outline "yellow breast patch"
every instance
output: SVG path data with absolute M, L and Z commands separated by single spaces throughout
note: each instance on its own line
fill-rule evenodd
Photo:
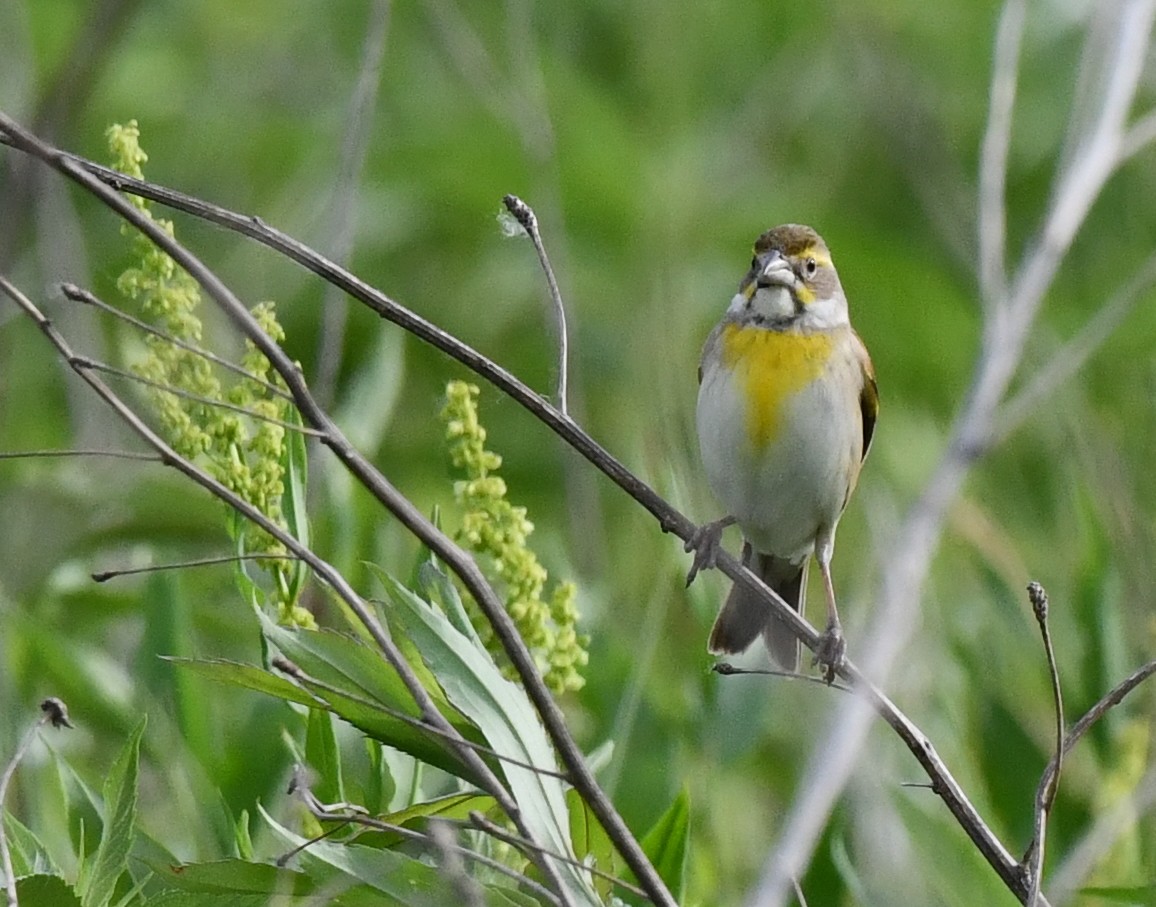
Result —
M 723 366 L 733 371 L 740 383 L 746 399 L 746 425 L 748 437 L 756 449 L 760 449 L 777 436 L 785 402 L 802 388 L 822 374 L 832 351 L 832 341 L 829 335 L 822 333 L 803 333 L 729 324 L 724 328 L 721 339 L 721 356 Z

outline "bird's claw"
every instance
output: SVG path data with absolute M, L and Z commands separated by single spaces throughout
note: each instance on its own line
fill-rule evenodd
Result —
M 846 641 L 843 635 L 840 623 L 832 620 L 820 636 L 811 664 L 820 666 L 823 678 L 828 685 L 833 683 L 837 673 L 844 663 L 846 648 Z
M 684 545 L 684 552 L 695 554 L 686 579 L 686 586 L 690 585 L 701 570 L 715 568 L 721 547 L 721 539 L 723 530 L 734 522 L 733 518 L 728 517 L 696 527 Z

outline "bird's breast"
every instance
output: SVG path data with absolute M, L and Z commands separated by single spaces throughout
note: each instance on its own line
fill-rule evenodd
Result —
M 760 327 L 732 324 L 725 326 L 720 339 L 720 365 L 731 373 L 741 389 L 745 402 L 744 422 L 748 441 L 755 450 L 760 450 L 779 435 L 787 403 L 803 389 L 822 375 L 826 369 L 832 353 L 832 340 L 830 334 L 772 330 Z

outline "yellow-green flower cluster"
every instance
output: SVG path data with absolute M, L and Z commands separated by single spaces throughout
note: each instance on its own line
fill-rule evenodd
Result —
M 480 556 L 483 569 L 504 591 L 507 609 L 536 661 L 547 685 L 556 693 L 580 689 L 585 682 L 579 670 L 587 663 L 586 639 L 577 633 L 576 587 L 570 581 L 556 584 L 546 602 L 542 597 L 549 575 L 526 543 L 534 528 L 524 507 L 515 506 L 506 499 L 507 485 L 496 473 L 501 465 L 501 456 L 485 448 L 486 430 L 478 421 L 477 407 L 478 387 L 457 380 L 447 385 L 447 401 L 442 413 L 452 464 L 466 476 L 454 484 L 455 497 L 462 510 L 461 524 L 455 537 L 466 547 Z M 503 657 L 492 630 L 471 601 L 471 616 L 485 645 L 497 657 Z
M 197 312 L 202 300 L 198 283 L 144 235 L 133 230 L 132 250 L 136 265 L 125 270 L 117 281 L 121 293 L 140 304 L 144 316 L 166 336 L 146 335 L 147 355 L 133 369 L 150 383 L 149 394 L 169 444 L 183 457 L 199 460 L 211 475 L 274 521 L 284 526 L 281 504 L 284 493 L 285 427 L 269 420 L 286 421 L 292 417 L 291 402 L 269 391 L 262 381 L 282 386 L 262 353 L 248 340 L 241 366 L 253 377 L 241 377 L 226 390 L 208 358 L 169 339 L 197 346 L 202 341 L 203 327 Z M 106 132 L 115 168 L 143 180 L 142 164 L 147 161 L 135 120 L 125 125 L 114 125 Z M 313 617 L 296 603 L 289 592 L 290 561 L 261 560 L 274 581 L 272 597 L 283 621 L 313 626 Z M 247 554 L 282 555 L 285 549 L 265 532 L 238 521 L 234 524 Z M 277 341 L 284 337 L 271 302 L 258 304 L 252 311 L 264 331 Z M 174 235 L 172 222 L 154 217 L 145 199 L 130 195 L 130 202 L 170 236 Z M 217 402 L 227 402 L 253 413 L 256 418 L 220 407 Z

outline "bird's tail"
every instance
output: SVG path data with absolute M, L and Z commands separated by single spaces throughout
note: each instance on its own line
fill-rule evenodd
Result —
M 749 647 L 760 633 L 774 661 L 784 670 L 795 671 L 798 665 L 798 640 L 788 627 L 773 615 L 768 604 L 757 593 L 735 583 L 714 625 L 707 646 L 713 654 L 732 654 L 741 652 Z M 747 544 L 744 548 L 744 563 L 797 611 L 801 611 L 805 595 L 807 559 L 799 565 L 767 554 L 753 552 Z

